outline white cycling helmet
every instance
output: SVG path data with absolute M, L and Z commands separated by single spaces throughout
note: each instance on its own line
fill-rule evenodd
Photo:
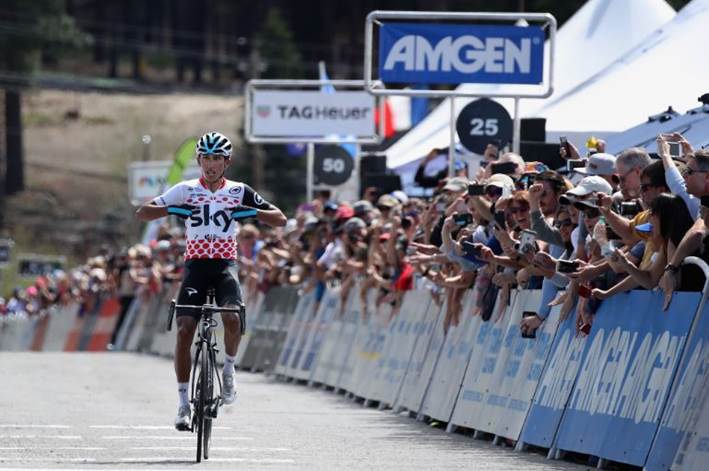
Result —
M 229 139 L 221 133 L 212 131 L 203 135 L 199 140 L 197 144 L 197 151 L 198 155 L 221 155 L 230 158 L 232 151 L 232 145 Z

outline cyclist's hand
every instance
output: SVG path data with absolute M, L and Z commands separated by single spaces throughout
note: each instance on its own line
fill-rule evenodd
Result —
M 227 210 L 229 214 L 231 219 L 236 220 L 236 221 L 257 216 L 257 210 L 249 207 L 243 206 L 235 206 L 237 207 L 228 208 Z
M 176 206 L 168 206 L 167 211 L 169 215 L 174 215 L 182 219 L 187 219 L 191 217 L 196 207 L 192 205 L 186 204 Z

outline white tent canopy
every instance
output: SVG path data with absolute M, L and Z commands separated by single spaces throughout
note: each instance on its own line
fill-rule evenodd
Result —
M 536 114 L 547 117 L 547 127 L 554 130 L 587 130 L 616 131 L 627 128 L 665 110 L 670 106 L 681 112 L 698 106 L 697 97 L 709 91 L 709 56 L 707 50 L 709 43 L 709 0 L 693 0 L 673 20 L 656 31 L 646 40 L 593 77 L 571 90 L 548 101 Z
M 522 115 L 532 116 L 537 115 L 534 111 L 550 101 L 572 89 L 613 62 L 673 17 L 675 11 L 663 0 L 626 0 L 622 1 L 600 0 L 590 0 L 560 28 L 557 35 L 554 86 L 555 92 L 549 100 L 523 100 L 521 106 Z M 419 124 L 387 150 L 388 167 L 396 168 L 419 159 L 433 147 L 448 147 L 450 140 L 449 122 L 450 118 L 450 100 L 446 99 Z M 460 109 L 472 99 L 466 98 L 455 99 L 456 110 Z M 499 100 L 512 114 L 512 99 Z M 458 88 L 465 90 L 479 89 L 480 85 L 464 84 Z

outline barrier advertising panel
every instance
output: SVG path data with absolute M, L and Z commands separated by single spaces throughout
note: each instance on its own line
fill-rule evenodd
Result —
M 675 378 L 663 417 L 645 467 L 649 471 L 659 471 L 669 469 L 676 457 L 679 465 L 683 463 L 684 450 L 680 450 L 680 446 L 688 437 L 688 433 L 696 429 L 697 418 L 701 412 L 702 402 L 706 397 L 709 384 L 709 306 L 705 305 L 703 312 L 697 314 L 699 318 L 692 337 L 688 340 L 686 354 Z M 674 311 L 674 300 L 669 315 Z
M 489 389 L 490 382 L 495 369 L 509 323 L 509 314 L 510 308 L 506 308 L 504 315 L 496 321 L 494 315 L 489 321 L 482 324 L 474 341 L 474 353 L 471 357 L 459 395 L 450 420 L 451 424 L 464 426 L 470 428 L 477 428 L 481 423 L 480 417 L 484 414 L 485 402 L 485 397 Z M 510 306 L 514 309 L 517 292 L 512 292 L 510 296 Z M 494 312 L 498 312 L 501 300 L 499 294 Z
M 299 379 L 310 380 L 312 375 L 316 360 L 324 338 L 328 330 L 331 321 L 339 306 L 339 298 L 340 288 L 336 287 L 327 290 L 322 298 L 315 321 L 312 326 L 308 331 L 308 335 L 300 362 L 294 375 Z
M 311 313 L 311 308 L 314 298 L 314 294 L 312 293 L 301 294 L 296 305 L 288 330 L 287 336 L 280 354 L 278 362 L 274 373 L 289 376 L 289 366 L 293 356 L 307 320 Z
M 456 326 L 450 325 L 437 366 L 433 373 L 427 394 L 421 409 L 421 413 L 444 422 L 448 422 L 452 413 L 469 360 L 475 338 L 482 322 L 482 317 L 472 315 L 475 298 L 473 291 L 467 291 L 463 300 L 460 316 L 461 320 L 460 325 Z
M 576 311 L 572 311 L 565 320 L 560 321 L 544 368 L 527 416 L 520 440 L 526 443 L 547 448 L 551 448 L 567 402 L 576 378 L 587 339 L 576 335 L 575 328 Z
M 362 304 L 359 289 L 350 295 L 350 300 L 349 305 L 346 310 L 342 334 L 343 341 L 342 352 L 344 359 L 342 368 L 338 377 L 333 385 L 338 390 L 350 390 L 352 377 L 357 361 L 357 357 L 355 351 L 360 332 L 363 328 L 362 311 Z
M 562 450 L 571 450 L 638 466 L 644 465 L 666 401 L 673 376 L 684 347 L 687 333 L 699 302 L 699 293 L 676 293 L 670 313 L 662 311 L 662 294 L 645 291 L 634 291 L 614 296 L 602 304 L 595 317 L 593 328 L 586 342 L 586 349 L 577 378 L 559 428 L 557 447 Z
M 347 299 L 343 304 L 341 299 L 338 295 L 337 303 L 332 305 L 335 311 L 331 317 L 331 321 L 327 324 L 327 330 L 324 336 L 310 380 L 316 383 L 331 385 L 332 378 L 337 376 L 342 365 L 338 360 L 342 360 L 341 351 L 340 338 L 344 322 L 344 315 L 347 308 Z
M 404 296 L 401 307 L 393 322 L 384 347 L 382 355 L 379 360 L 375 379 L 376 385 L 370 392 L 372 399 L 379 401 L 385 405 L 393 404 L 398 394 L 415 345 L 422 322 L 431 301 L 429 293 L 425 291 L 408 291 Z

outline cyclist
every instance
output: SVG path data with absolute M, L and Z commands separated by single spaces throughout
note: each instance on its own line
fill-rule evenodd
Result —
M 228 138 L 217 132 L 208 132 L 199 139 L 196 150 L 198 163 L 202 174 L 201 178 L 178 183 L 160 196 L 141 206 L 137 211 L 137 218 L 147 221 L 173 214 L 185 220 L 186 230 L 185 271 L 177 300 L 178 304 L 200 305 L 206 302 L 207 288 L 214 288 L 217 305 L 225 307 L 235 307 L 241 303 L 241 292 L 236 269 L 237 248 L 235 220 L 253 216 L 261 222 L 271 226 L 284 226 L 287 220 L 281 210 L 266 201 L 247 184 L 224 179 L 224 172 L 231 163 L 232 145 Z M 190 350 L 200 313 L 196 310 L 177 310 L 177 336 L 174 362 L 178 385 L 179 405 L 175 426 L 178 430 L 189 430 L 191 415 L 188 393 L 191 364 Z M 234 378 L 234 363 L 244 326 L 245 317 L 223 312 L 225 359 L 223 373 L 223 403 L 232 404 L 236 397 Z

